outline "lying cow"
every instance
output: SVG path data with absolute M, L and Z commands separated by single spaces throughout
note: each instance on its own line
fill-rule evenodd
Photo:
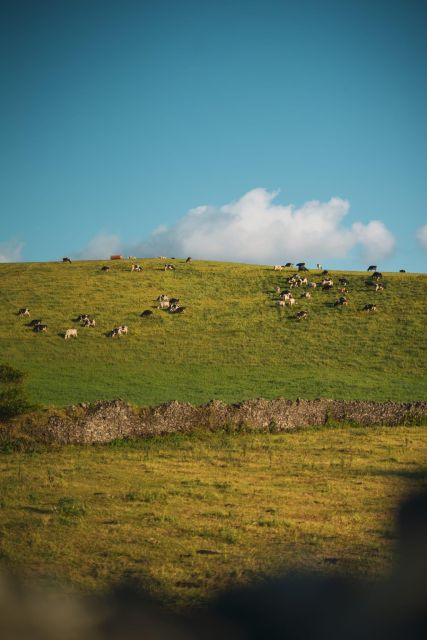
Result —
M 172 264 L 170 263 L 168 263 L 164 265 L 164 269 L 165 271 L 168 270 L 175 270 L 176 267 Z
M 281 265 L 274 265 L 273 270 L 276 271 L 281 271 L 283 270 L 283 266 Z
M 376 311 L 377 311 L 377 308 L 375 304 L 369 303 L 367 304 L 365 304 L 362 310 L 367 312 Z
M 348 300 L 345 296 L 341 296 L 339 299 L 334 302 L 334 306 L 339 306 L 348 305 Z
M 144 310 L 141 314 L 140 318 L 141 317 L 149 317 L 153 315 L 153 311 L 151 310 Z
M 30 315 L 30 313 L 29 308 L 22 308 L 18 310 L 17 315 L 21 317 L 29 317 Z
M 307 319 L 308 315 L 307 311 L 306 311 L 300 310 L 302 311 L 297 312 L 296 317 L 296 319 L 300 320 L 305 319 Z
M 92 327 L 92 328 L 96 326 L 96 322 L 95 319 L 91 319 L 87 317 L 87 318 L 84 319 L 83 324 L 82 326 L 87 327 Z
M 67 329 L 64 334 L 64 339 L 66 340 L 71 338 L 72 337 L 77 338 L 77 329 Z
M 131 268 L 131 272 L 141 272 L 143 270 L 142 266 L 141 266 L 137 264 L 132 264 Z
M 47 332 L 48 326 L 40 323 L 33 326 L 33 331 L 36 332 Z
M 106 272 L 108 272 L 110 269 L 110 267 L 105 265 L 101 267 L 101 271 Z
M 34 327 L 41 324 L 42 322 L 42 320 L 40 319 L 34 319 L 30 321 L 28 326 Z

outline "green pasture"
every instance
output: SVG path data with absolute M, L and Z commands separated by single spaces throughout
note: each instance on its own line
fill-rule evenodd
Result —
M 384 273 L 385 290 L 377 293 L 366 285 L 368 273 L 330 272 L 335 281 L 344 274 L 349 278 L 349 307 L 335 308 L 332 304 L 339 294 L 335 291 L 311 290 L 312 300 L 298 300 L 297 308 L 283 310 L 275 306 L 275 286 L 285 286 L 285 278 L 295 271 L 274 272 L 272 267 L 211 262 L 175 260 L 176 270 L 164 272 L 161 260 L 145 259 L 137 261 L 145 267 L 142 273 L 131 273 L 129 261 L 116 262 L 34 263 L 0 264 L 0 345 L 1 361 L 28 372 L 27 386 L 32 400 L 43 405 L 63 406 L 79 402 L 120 397 L 137 405 L 151 405 L 175 399 L 199 404 L 215 398 L 231 402 L 256 397 L 363 399 L 408 401 L 426 398 L 426 313 L 427 275 Z M 186 314 L 174 315 L 155 309 L 155 299 L 161 292 L 177 298 L 186 309 Z M 97 328 L 78 328 L 78 339 L 64 340 L 60 332 L 78 326 L 73 320 L 80 312 L 95 316 Z M 34 334 L 26 324 L 27 320 L 16 316 L 17 308 L 30 307 L 32 318 L 41 318 L 49 327 L 48 334 Z M 106 337 L 106 333 L 119 324 L 128 324 L 129 334 L 116 339 Z M 360 310 L 368 302 L 378 303 L 377 313 L 365 313 Z M 294 313 L 302 309 L 309 311 L 309 320 L 298 322 Z M 153 318 L 140 318 L 143 309 L 154 309 Z M 310 270 L 309 279 L 319 282 L 320 274 Z M 101 264 L 110 264 L 110 271 L 105 273 L 100 270 Z
M 160 437 L 132 442 L 117 442 L 107 446 L 43 448 L 25 452 L 7 451 L 0 452 L 0 565 L 25 579 L 66 591 L 99 592 L 125 580 L 132 580 L 172 607 L 201 604 L 227 585 L 246 584 L 253 579 L 295 569 L 323 573 L 337 572 L 370 580 L 386 576 L 394 562 L 397 533 L 394 518 L 402 498 L 426 488 L 427 432 L 425 427 L 362 428 L 346 427 L 310 429 L 281 434 L 253 433 L 234 435 L 222 432 Z

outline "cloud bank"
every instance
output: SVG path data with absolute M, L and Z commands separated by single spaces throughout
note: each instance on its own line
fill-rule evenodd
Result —
M 24 246 L 24 242 L 12 241 L 8 241 L 6 242 L 0 242 L 0 263 L 19 262 L 22 258 L 22 251 Z
M 425 225 L 419 228 L 417 232 L 417 237 L 420 243 L 422 248 L 427 251 L 427 224 L 425 224 Z
M 326 202 L 310 201 L 299 207 L 274 203 L 279 192 L 269 192 L 262 188 L 257 188 L 248 192 L 238 200 L 219 207 L 206 205 L 192 209 L 171 227 L 159 226 L 147 240 L 128 248 L 128 252 L 146 256 L 165 255 L 190 256 L 194 258 L 257 263 L 280 263 L 300 259 L 313 262 L 329 259 L 348 257 L 353 250 L 358 250 L 364 260 L 381 260 L 392 253 L 395 245 L 394 237 L 381 221 L 374 220 L 366 224 L 358 222 L 346 227 L 343 221 L 351 206 L 347 200 L 335 197 Z

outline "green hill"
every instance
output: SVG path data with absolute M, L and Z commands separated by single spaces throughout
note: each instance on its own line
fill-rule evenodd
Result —
M 176 271 L 163 271 L 161 259 L 138 260 L 144 267 L 142 273 L 131 273 L 129 261 L 108 262 L 111 271 L 101 272 L 102 262 L 1 264 L 0 359 L 28 372 L 28 389 L 33 400 L 46 405 L 65 405 L 85 401 L 119 397 L 139 405 L 156 404 L 173 399 L 200 404 L 214 398 L 233 401 L 256 397 L 363 399 L 409 401 L 427 398 L 425 308 L 427 276 L 419 274 L 383 273 L 386 289 L 380 293 L 365 284 L 370 274 L 359 272 L 330 272 L 335 282 L 333 291 L 311 290 L 311 300 L 298 299 L 302 289 L 296 289 L 297 305 L 294 309 L 278 309 L 275 286 L 285 287 L 285 279 L 295 271 L 274 272 L 272 267 L 211 262 L 175 260 Z M 187 311 L 179 316 L 155 309 L 155 300 L 161 292 L 178 298 Z M 19 307 L 29 307 L 33 318 L 41 318 L 48 326 L 47 334 L 36 334 L 27 326 L 28 320 L 15 315 Z M 349 303 L 347 307 L 333 307 L 337 296 L 337 279 L 344 275 L 349 279 Z M 73 320 L 81 312 L 96 317 L 96 328 L 82 328 Z M 105 335 L 118 324 L 128 324 L 129 334 L 113 339 Z M 66 340 L 59 334 L 69 328 L 78 328 L 78 338 Z M 361 312 L 363 305 L 372 302 L 377 303 L 377 313 Z M 297 321 L 294 314 L 303 308 L 309 312 L 308 320 Z M 309 279 L 318 282 L 321 275 L 313 270 L 308 273 Z M 154 310 L 153 317 L 140 318 L 144 309 Z

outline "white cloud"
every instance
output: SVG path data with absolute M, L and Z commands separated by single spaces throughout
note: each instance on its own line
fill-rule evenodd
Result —
M 24 246 L 24 242 L 12 241 L 8 241 L 6 242 L 0 242 L 0 263 L 18 262 L 22 260 L 22 250 Z
M 100 233 L 93 238 L 79 254 L 79 259 L 107 259 L 112 255 L 121 253 L 122 243 L 120 239 L 117 235 L 113 234 Z
M 417 237 L 423 249 L 427 250 L 427 224 L 424 225 L 418 229 L 417 233 Z
M 348 201 L 337 197 L 331 198 L 328 202 L 310 201 L 297 208 L 292 205 L 274 204 L 278 192 L 269 192 L 261 187 L 248 192 L 238 200 L 219 207 L 206 205 L 193 208 L 171 227 L 159 227 L 146 240 L 128 250 L 136 255 L 152 256 L 156 255 L 181 256 L 190 255 L 194 258 L 263 263 L 280 263 L 299 259 L 313 262 L 336 258 L 346 258 L 354 248 L 362 253 L 363 259 L 380 261 L 393 251 L 395 243 L 394 238 L 381 221 L 371 221 L 367 224 L 358 222 L 346 227 L 343 222 L 350 206 Z

